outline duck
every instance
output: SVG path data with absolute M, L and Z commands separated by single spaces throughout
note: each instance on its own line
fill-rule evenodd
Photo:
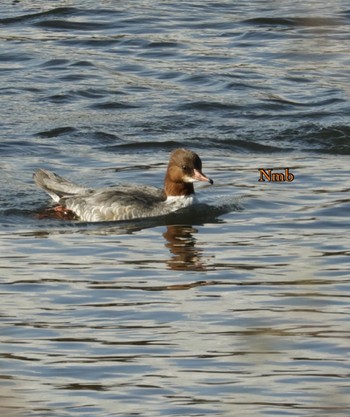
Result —
M 202 162 L 198 154 L 188 149 L 176 149 L 171 152 L 164 180 L 164 187 L 160 188 L 146 185 L 132 184 L 93 189 L 74 183 L 46 169 L 38 169 L 33 175 L 34 181 L 37 186 L 47 192 L 56 204 L 54 211 L 60 214 L 59 218 L 74 219 L 88 222 L 117 221 L 162 216 L 192 205 L 198 203 L 194 189 L 194 183 L 200 181 L 213 184 L 213 180 L 202 173 Z

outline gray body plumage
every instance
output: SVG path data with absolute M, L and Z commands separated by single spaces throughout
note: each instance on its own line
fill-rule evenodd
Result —
M 47 170 L 40 169 L 34 173 L 34 180 L 37 186 L 45 190 L 52 198 L 56 202 L 60 205 L 75 213 L 80 220 L 91 222 L 92 221 L 103 221 L 126 220 L 137 218 L 151 217 L 164 215 L 179 209 L 193 203 L 193 197 L 180 197 L 177 199 L 167 199 L 162 189 L 150 186 L 132 185 L 123 185 L 114 187 L 102 188 L 95 190 L 78 185 L 55 174 Z

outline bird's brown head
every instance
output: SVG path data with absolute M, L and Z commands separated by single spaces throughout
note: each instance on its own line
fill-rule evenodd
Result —
M 204 181 L 213 184 L 213 180 L 204 175 L 202 171 L 202 163 L 200 157 L 193 151 L 185 149 L 176 149 L 171 153 L 165 179 L 165 192 L 167 196 L 174 196 L 189 195 L 194 193 L 193 183 L 197 181 Z

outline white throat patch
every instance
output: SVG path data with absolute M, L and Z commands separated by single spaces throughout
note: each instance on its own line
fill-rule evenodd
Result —
M 197 203 L 197 199 L 194 194 L 192 194 L 188 196 L 168 196 L 165 202 L 167 204 L 168 204 L 172 205 L 174 210 L 177 210 L 181 208 L 187 207 L 193 204 Z

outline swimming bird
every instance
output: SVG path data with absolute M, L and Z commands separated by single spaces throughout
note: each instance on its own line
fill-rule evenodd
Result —
M 176 149 L 170 155 L 169 161 L 165 176 L 163 189 L 152 186 L 136 185 L 122 185 L 104 188 L 91 189 L 74 183 L 50 171 L 43 169 L 38 169 L 33 176 L 36 185 L 46 191 L 57 204 L 54 210 L 65 214 L 69 218 L 73 218 L 89 222 L 127 220 L 139 218 L 152 217 L 165 215 L 191 205 L 197 201 L 195 195 L 193 182 L 203 181 L 213 184 L 213 180 L 204 175 L 202 171 L 202 163 L 200 157 L 193 151 L 186 149 Z

